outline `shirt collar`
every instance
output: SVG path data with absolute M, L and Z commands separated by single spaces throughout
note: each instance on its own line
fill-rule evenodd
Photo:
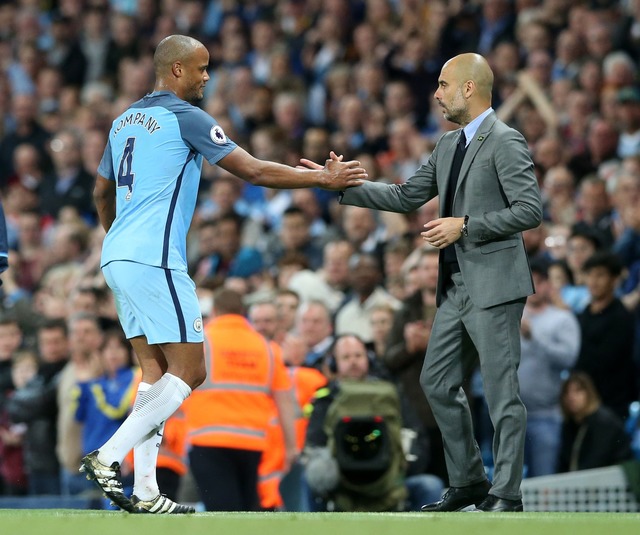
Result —
M 490 107 L 463 128 L 466 138 L 466 145 L 467 147 L 475 135 L 484 119 L 492 112 L 494 108 Z

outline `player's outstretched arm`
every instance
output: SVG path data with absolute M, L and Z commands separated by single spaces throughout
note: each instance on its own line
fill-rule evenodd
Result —
M 293 167 L 273 162 L 256 159 L 239 146 L 218 162 L 221 167 L 235 175 L 256 185 L 279 189 L 292 189 L 308 187 L 318 187 L 330 190 L 339 191 L 347 188 L 361 185 L 368 175 L 365 169 L 361 167 L 360 162 L 355 160 L 344 162 L 341 157 L 334 154 L 326 161 L 324 167 L 317 164 L 315 168 Z

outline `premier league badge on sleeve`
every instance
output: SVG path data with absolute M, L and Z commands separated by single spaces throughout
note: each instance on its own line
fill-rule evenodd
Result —
M 210 136 L 213 142 L 220 145 L 225 144 L 227 140 L 226 136 L 222 128 L 218 125 L 214 125 L 210 131 Z

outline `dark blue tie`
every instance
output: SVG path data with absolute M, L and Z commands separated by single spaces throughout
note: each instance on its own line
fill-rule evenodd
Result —
M 444 217 L 452 217 L 453 201 L 456 188 L 460 172 L 466 151 L 466 137 L 462 128 L 458 142 L 455 148 L 455 152 L 450 172 L 449 180 L 446 193 L 446 201 L 444 209 Z M 450 245 L 443 250 L 443 254 L 441 258 L 446 264 L 457 264 L 457 256 L 454 247 Z

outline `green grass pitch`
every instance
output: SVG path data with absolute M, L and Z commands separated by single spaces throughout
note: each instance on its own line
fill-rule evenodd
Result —
M 0 510 L 0 535 L 260 535 L 499 535 L 613 535 L 640 534 L 640 514 L 620 513 L 537 513 L 493 514 L 455 513 L 443 514 L 389 513 L 198 513 L 189 516 L 133 515 L 117 512 L 67 510 Z

